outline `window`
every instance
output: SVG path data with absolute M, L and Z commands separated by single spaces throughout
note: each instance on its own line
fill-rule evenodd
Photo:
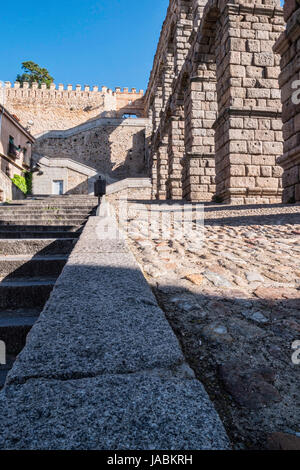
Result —
M 19 146 L 17 147 L 14 142 L 14 138 L 13 136 L 9 136 L 8 154 L 8 156 L 12 157 L 13 158 L 20 158 L 22 152 L 22 148 Z
M 122 118 L 125 119 L 129 118 L 133 118 L 135 119 L 139 117 L 135 114 L 127 113 L 126 113 L 124 114 L 123 114 Z

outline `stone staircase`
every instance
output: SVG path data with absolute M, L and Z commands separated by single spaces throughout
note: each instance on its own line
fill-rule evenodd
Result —
M 33 198 L 22 201 L 15 201 L 9 204 L 0 205 L 0 340 L 5 341 L 7 352 L 7 364 L 0 367 L 0 389 L 3 385 L 8 371 L 12 366 L 16 357 L 24 347 L 27 335 L 43 308 L 85 224 L 89 216 L 95 213 L 97 202 L 97 198 L 85 196 L 61 196 L 57 197 Z

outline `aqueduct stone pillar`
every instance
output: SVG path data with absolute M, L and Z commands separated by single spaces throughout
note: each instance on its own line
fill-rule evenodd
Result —
M 287 21 L 286 30 L 280 37 L 275 45 L 274 50 L 281 55 L 281 73 L 279 79 L 281 90 L 283 106 L 283 112 L 282 116 L 284 141 L 284 152 L 283 156 L 279 158 L 278 163 L 284 168 L 283 181 L 283 202 L 287 203 L 300 202 L 300 74 L 300 63 L 299 59 L 300 55 L 300 5 L 294 0 L 286 0 L 284 5 L 285 19 Z
M 157 154 L 157 197 L 178 197 L 176 175 L 172 168 L 175 159 L 177 138 L 176 121 L 176 96 L 183 80 L 187 83 L 184 89 L 184 154 L 180 158 L 182 165 L 182 192 L 184 198 L 194 201 L 207 201 L 215 197 L 217 201 L 229 203 L 264 203 L 281 202 L 282 192 L 282 169 L 276 162 L 283 152 L 280 90 L 278 82 L 280 58 L 272 49 L 284 27 L 283 13 L 279 0 L 171 0 L 162 31 L 146 95 L 147 111 L 154 101 L 153 117 L 152 154 Z
M 283 16 L 279 0 L 269 0 L 266 4 L 259 1 L 235 0 L 223 1 L 209 0 L 207 7 L 207 15 L 213 10 L 213 15 L 218 17 L 215 26 L 215 43 L 218 107 L 218 118 L 214 124 L 216 149 L 216 195 L 219 200 L 230 203 L 260 203 L 281 202 L 281 169 L 276 164 L 276 159 L 282 154 L 281 111 L 280 93 L 278 88 L 279 58 L 272 50 L 274 43 L 283 27 Z
M 182 116 L 178 115 L 175 115 L 169 118 L 170 123 L 169 127 L 168 140 L 168 167 L 169 173 L 167 185 L 167 198 L 175 200 L 178 199 L 182 199 L 182 172 L 181 161 L 184 155 L 184 120 Z
M 168 169 L 168 135 L 163 135 L 160 142 L 158 146 L 157 157 L 157 193 L 156 197 L 160 200 L 167 200 L 167 182 L 169 170 Z
M 171 52 L 172 48 L 170 45 L 167 53 L 166 53 L 164 61 L 163 72 L 163 110 L 165 107 L 167 102 L 172 91 L 172 83 L 174 76 L 174 53 Z
M 212 126 L 216 118 L 216 108 L 217 110 L 216 95 L 215 63 L 208 63 L 197 71 L 197 76 L 191 77 L 189 87 L 186 96 L 186 153 L 184 161 L 184 171 L 183 194 L 187 200 L 196 201 L 210 201 L 215 193 L 215 170 L 214 133 Z

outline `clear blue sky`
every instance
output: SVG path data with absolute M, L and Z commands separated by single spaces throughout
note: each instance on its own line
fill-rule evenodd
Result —
M 169 0 L 105 0 L 101 1 L 91 0 L 50 0 L 46 1 L 15 0 L 10 2 L 6 1 L 1 3 L 1 12 L 3 32 L 1 36 L 1 53 L 0 80 L 15 80 L 17 73 L 21 72 L 21 63 L 26 60 L 31 60 L 48 69 L 55 79 L 55 83 L 107 86 L 113 89 L 117 86 L 126 87 L 146 88 L 162 24 L 166 14 Z
M 0 80 L 13 82 L 21 69 L 21 63 L 26 60 L 31 60 L 47 68 L 55 79 L 55 83 L 107 86 L 112 89 L 117 86 L 126 87 L 146 88 L 162 24 L 166 14 L 168 0 L 105 0 L 101 1 L 91 0 L 51 0 L 45 1 L 15 0 L 1 2 L 1 13 L 3 33 L 1 37 L 1 47 Z

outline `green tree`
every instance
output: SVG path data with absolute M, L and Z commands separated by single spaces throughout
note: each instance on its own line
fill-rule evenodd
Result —
M 49 89 L 51 82 L 52 84 L 55 78 L 51 77 L 47 69 L 41 67 L 37 64 L 32 61 L 27 61 L 22 63 L 22 68 L 24 71 L 23 75 L 18 74 L 16 80 L 16 81 L 20 82 L 22 87 L 24 82 L 27 82 L 31 84 L 36 81 L 40 87 L 42 83 L 45 83 Z

